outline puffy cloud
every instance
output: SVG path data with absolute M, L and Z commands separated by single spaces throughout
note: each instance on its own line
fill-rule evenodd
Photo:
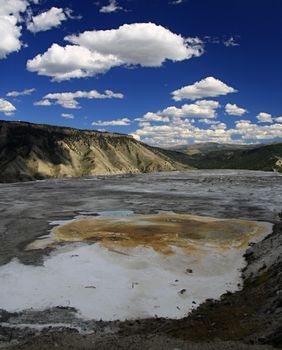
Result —
M 206 97 L 213 97 L 225 95 L 231 93 L 238 92 L 234 88 L 227 85 L 221 81 L 213 77 L 209 77 L 197 82 L 192 85 L 186 86 L 172 92 L 172 98 L 176 101 L 180 101 L 186 99 L 194 100 Z
M 78 46 L 74 46 L 68 45 L 64 47 L 54 43 L 48 50 L 47 52 L 42 55 L 38 55 L 33 59 L 27 61 L 27 69 L 32 72 L 36 72 L 40 75 L 52 77 L 52 81 L 59 81 L 68 80 L 74 78 L 82 78 L 96 75 L 99 73 L 104 73 L 115 66 L 119 66 L 123 63 L 117 59 L 114 55 L 102 55 L 97 52 L 92 52 L 86 48 Z
M 16 108 L 13 104 L 8 101 L 4 99 L 0 98 L 0 112 L 1 112 L 8 116 L 13 114 L 16 110 Z
M 123 25 L 117 29 L 96 31 L 87 31 L 77 36 L 73 35 L 65 38 L 70 42 L 85 47 L 92 51 L 97 51 L 104 55 L 114 55 L 125 64 L 139 65 L 146 67 L 160 67 L 165 60 L 180 61 L 202 54 L 202 47 L 201 42 L 197 40 L 189 45 L 186 39 L 179 35 L 173 33 L 167 29 L 159 25 L 152 23 L 137 23 L 133 24 L 127 24 Z
M 49 76 L 53 77 L 52 81 L 59 81 L 68 80 L 74 78 L 80 78 L 93 76 L 99 73 L 104 73 L 113 67 L 120 66 L 122 62 L 112 55 L 102 55 L 97 52 L 92 52 L 83 47 L 66 45 L 66 47 L 62 47 L 56 44 L 53 44 L 44 55 L 37 55 L 34 59 L 27 62 L 27 67 L 29 71 L 36 72 L 40 75 Z
M 33 3 L 36 4 L 40 1 L 37 0 L 0 0 L 0 55 L 0 59 L 3 59 L 13 52 L 18 52 L 22 48 L 23 44 L 21 40 L 21 35 L 22 27 L 21 23 L 24 21 L 23 16 L 26 12 L 30 11 L 29 5 Z
M 141 118 L 134 119 L 137 121 L 146 122 L 152 121 L 159 122 L 169 122 L 169 118 L 167 117 L 163 117 L 160 115 L 156 113 L 148 112 Z M 147 124 L 142 124 L 145 125 Z
M 98 120 L 100 121 L 95 121 L 91 124 L 94 126 L 127 126 L 131 124 L 131 121 L 127 118 L 121 118 L 123 119 L 118 119 L 110 121 L 104 121 Z
M 36 16 L 32 16 L 30 20 L 27 24 L 27 29 L 32 32 L 35 33 L 49 30 L 52 28 L 60 26 L 62 22 L 67 20 L 67 16 L 62 8 L 52 7 L 51 9 Z
M 124 9 L 120 6 L 119 6 L 118 2 L 115 0 L 110 0 L 108 5 L 103 6 L 99 11 L 99 12 L 104 13 L 110 13 L 118 11 Z
M 275 121 L 279 123 L 282 123 L 282 116 L 280 117 L 275 118 Z
M 222 122 L 218 127 L 213 125 L 213 128 L 207 129 L 202 129 L 197 127 L 186 120 L 178 120 L 177 123 L 172 123 L 169 125 L 156 126 L 152 126 L 144 127 L 141 129 L 136 130 L 134 134 L 138 136 L 142 141 L 158 146 L 166 147 L 175 145 L 184 144 L 194 141 L 197 142 L 209 141 L 220 142 L 231 142 L 231 138 L 230 135 L 226 129 L 226 125 Z
M 83 99 L 81 98 L 90 99 L 109 99 L 114 98 L 121 99 L 125 96 L 120 93 L 116 93 L 110 90 L 106 90 L 103 94 L 95 90 L 89 91 L 82 91 L 70 92 L 54 93 L 50 93 L 44 96 L 42 100 L 34 103 L 34 105 L 39 106 L 43 106 L 60 105 L 65 108 L 72 109 L 76 109 L 80 108 L 79 101 L 78 103 L 77 99 Z
M 242 120 L 237 122 L 236 123 L 236 128 L 231 130 L 231 133 L 235 135 L 241 135 L 242 140 L 247 141 L 265 140 L 269 140 L 282 137 L 282 124 L 278 124 L 266 125 L 263 126 L 251 123 L 251 121 L 247 120 Z
M 220 122 L 216 120 L 205 118 L 204 119 L 200 119 L 199 122 L 204 124 L 213 125 L 219 124 Z
M 135 119 L 135 121 L 139 121 L 139 126 L 151 126 L 148 122 L 152 122 L 173 123 L 174 125 L 183 123 L 183 120 L 179 120 L 182 118 L 190 118 L 184 122 L 189 123 L 193 123 L 196 121 L 192 118 L 203 118 L 204 122 L 209 118 L 216 118 L 216 111 L 220 106 L 219 102 L 211 100 L 201 100 L 191 104 L 186 104 L 179 108 L 174 106 L 170 106 L 166 108 L 155 113 L 151 112 L 146 113 L 142 118 Z
M 175 34 L 162 26 L 151 23 L 135 23 L 122 25 L 118 29 L 93 31 L 87 31 L 77 35 L 68 36 L 64 39 L 68 41 L 73 45 L 68 45 L 64 47 L 54 44 L 44 53 L 38 55 L 27 62 L 27 69 L 40 75 L 49 76 L 58 81 L 84 77 L 94 76 L 100 73 L 104 73 L 114 67 L 119 66 L 130 66 L 139 65 L 145 67 L 160 67 L 166 60 L 177 61 L 181 61 L 200 56 L 203 52 L 203 44 L 198 38 L 185 38 L 180 35 Z
M 239 107 L 235 104 L 233 104 L 227 103 L 225 107 L 225 111 L 228 115 L 241 116 L 246 113 L 247 113 L 247 110 L 243 108 Z
M 240 120 L 235 122 L 237 130 L 238 129 L 246 129 L 252 124 L 250 120 Z
M 133 133 L 129 135 L 133 136 L 134 139 L 138 141 L 142 141 L 141 140 L 140 136 L 134 133 Z
M 34 105 L 37 106 L 52 106 L 53 104 L 52 102 L 46 99 L 45 99 L 38 101 L 34 102 Z
M 32 89 L 26 89 L 22 91 L 12 91 L 7 93 L 6 96 L 11 97 L 16 97 L 30 95 L 37 90 L 34 88 L 30 88 Z
M 193 104 L 184 104 L 182 107 L 178 108 L 174 106 L 169 107 L 160 112 L 161 115 L 176 118 L 188 117 L 209 118 L 214 118 L 216 115 L 216 109 L 220 107 L 220 105 L 217 101 L 207 100 L 200 100 L 202 101 L 198 101 Z
M 207 142 L 209 141 L 223 143 L 242 143 L 259 142 L 265 140 L 271 140 L 277 138 L 282 138 L 282 123 L 262 126 L 251 122 L 250 120 L 240 120 L 235 122 L 235 127 L 228 129 L 225 123 L 216 121 L 208 127 L 199 127 L 195 124 L 191 123 L 190 120 L 181 118 L 176 118 L 171 120 L 169 124 L 163 125 L 144 125 L 133 133 L 142 141 L 154 145 L 164 147 L 181 144 L 186 144 L 190 142 Z
M 62 112 L 61 116 L 66 119 L 74 119 L 74 115 L 73 114 L 63 113 Z
M 257 120 L 261 123 L 271 123 L 273 122 L 272 115 L 268 113 L 262 112 L 258 114 L 256 118 L 257 118 Z
M 0 59 L 6 58 L 10 53 L 19 51 L 22 47 L 22 43 L 20 39 L 21 35 L 21 30 L 22 28 L 20 24 L 21 20 L 21 14 L 25 12 L 28 6 L 28 1 L 22 0 L 0 0 L 0 55 Z
M 26 9 L 28 5 L 28 1 L 24 0 L 0 0 L 0 16 L 13 15 L 18 18 L 20 19 L 20 13 L 24 12 Z

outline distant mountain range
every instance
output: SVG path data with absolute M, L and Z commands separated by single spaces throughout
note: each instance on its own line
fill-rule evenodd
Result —
M 198 169 L 245 169 L 252 170 L 275 171 L 282 172 L 282 142 L 274 142 L 276 143 L 245 145 L 209 143 L 205 143 L 175 147 L 172 150 L 182 152 L 190 157 L 188 164 Z
M 205 143 L 176 147 L 171 150 L 167 150 L 149 146 L 136 140 L 130 135 L 111 133 L 35 124 L 23 122 L 14 122 L 0 121 L 0 182 L 25 181 L 39 179 L 94 175 L 104 175 L 132 173 L 200 169 L 244 169 L 274 171 L 282 171 L 282 143 L 263 145 L 231 145 L 212 143 Z
M 200 154 L 206 154 L 213 151 L 240 150 L 254 148 L 259 145 L 253 145 L 255 144 L 250 145 L 230 144 L 224 144 L 213 142 L 207 142 L 203 143 L 199 143 L 186 145 L 175 146 L 170 148 L 170 150 L 178 151 L 192 156 Z

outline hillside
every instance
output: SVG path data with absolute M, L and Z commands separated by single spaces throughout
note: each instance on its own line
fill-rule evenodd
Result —
M 49 178 L 56 178 L 68 176 L 79 176 L 113 174 L 181 170 L 189 168 L 186 157 L 176 152 L 161 151 L 137 141 L 132 137 L 128 135 L 98 132 L 96 131 L 82 130 L 21 122 L 12 122 L 0 121 L 0 182 L 22 181 Z
M 258 146 L 256 145 L 248 145 L 226 144 L 222 144 L 214 142 L 203 142 L 205 143 L 200 143 L 184 145 L 177 146 L 170 148 L 171 150 L 180 152 L 193 156 L 193 155 L 206 154 L 215 151 L 241 150 L 255 148 Z
M 222 149 L 220 150 L 194 154 L 190 159 L 189 163 L 193 166 L 199 169 L 245 169 L 252 170 L 275 171 L 282 172 L 282 143 L 274 143 L 272 144 L 265 144 L 248 146 L 241 149 L 234 149 L 230 148 L 229 150 Z

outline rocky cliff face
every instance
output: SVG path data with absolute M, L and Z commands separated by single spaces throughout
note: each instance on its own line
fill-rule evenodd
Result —
M 176 152 L 168 152 L 151 147 L 137 141 L 132 137 L 128 135 L 97 132 L 97 131 L 80 130 L 68 128 L 17 122 L 10 122 L 0 121 L 0 181 L 5 182 L 30 180 L 48 178 L 56 178 L 68 176 L 79 176 L 113 174 L 181 170 L 189 168 L 183 157 Z

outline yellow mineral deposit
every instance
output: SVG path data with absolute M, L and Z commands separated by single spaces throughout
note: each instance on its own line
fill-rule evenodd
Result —
M 204 246 L 214 246 L 214 248 L 223 250 L 233 248 L 241 249 L 245 247 L 250 240 L 266 232 L 265 224 L 253 221 L 230 219 L 218 219 L 207 217 L 169 213 L 171 214 L 140 215 L 101 217 L 78 219 L 57 227 L 53 232 L 52 239 L 56 242 L 98 242 L 103 246 L 113 251 L 123 251 L 130 248 L 143 247 L 151 248 L 160 253 L 171 256 L 174 252 L 173 247 L 179 247 L 191 254 L 196 253 L 197 255 L 204 250 Z

